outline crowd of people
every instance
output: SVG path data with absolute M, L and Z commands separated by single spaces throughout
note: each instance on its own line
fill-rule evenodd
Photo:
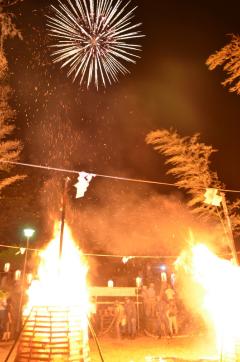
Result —
M 166 287 L 162 288 L 158 295 L 155 289 L 154 283 L 150 283 L 149 287 L 143 286 L 141 294 L 143 302 L 144 324 L 146 327 L 149 320 L 155 321 L 155 329 L 158 337 L 160 338 L 163 336 L 172 336 L 178 334 L 178 311 L 176 297 L 176 293 L 170 283 L 166 283 Z
M 108 305 L 99 303 L 96 313 L 98 316 L 99 321 L 96 325 L 96 330 L 101 334 L 111 333 L 113 335 L 118 338 L 127 338 L 134 339 L 140 331 L 142 332 L 146 331 L 158 338 L 165 337 L 163 336 L 170 337 L 178 335 L 179 331 L 178 314 L 179 316 L 179 301 L 176 292 L 170 283 L 166 283 L 160 290 L 156 290 L 154 283 L 150 283 L 149 286 L 142 286 L 139 292 L 138 298 L 132 297 L 119 298 Z
M 191 327 L 187 326 L 189 318 L 184 307 L 171 281 L 167 280 L 159 284 L 151 282 L 146 286 L 144 285 L 137 289 L 137 296 L 123 297 L 111 300 L 110 303 L 104 302 L 102 305 L 99 301 L 95 303 L 95 311 L 93 314 L 94 328 L 98 334 L 103 334 L 110 333 L 118 338 L 127 338 L 134 339 L 140 332 L 148 332 L 158 338 L 175 336 L 184 331 L 188 332 Z M 21 300 L 23 288 L 20 281 L 10 282 L 2 277 L 0 288 L 0 340 L 8 340 L 12 339 L 16 336 L 17 326 L 22 321 L 18 318 L 21 314 L 20 309 L 20 305 L 24 305 L 25 300 Z M 197 321 L 194 325 L 198 325 Z
M 129 298 L 125 298 L 125 301 L 122 305 L 118 299 L 115 303 L 115 325 L 116 337 L 119 338 L 124 338 L 126 337 L 134 339 L 136 337 L 137 329 L 137 311 L 135 302 L 131 299 Z

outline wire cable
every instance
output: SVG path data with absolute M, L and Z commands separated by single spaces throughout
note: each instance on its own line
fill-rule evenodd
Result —
M 117 180 L 142 183 L 160 185 L 173 187 L 180 188 L 179 186 L 174 183 L 171 183 L 158 181 L 139 179 L 110 175 L 93 173 L 94 172 L 89 172 L 87 173 L 92 174 L 97 177 L 107 178 Z M 10 161 L 6 160 L 0 159 L 0 163 L 2 163 L 21 166 L 42 169 L 50 171 L 63 172 L 65 173 L 78 174 L 80 173 L 80 171 L 67 169 L 48 166 L 19 162 Z M 228 189 L 219 189 L 217 190 L 223 192 L 236 193 L 240 193 L 240 190 Z M 202 190 L 207 190 L 204 188 L 197 188 L 195 189 Z

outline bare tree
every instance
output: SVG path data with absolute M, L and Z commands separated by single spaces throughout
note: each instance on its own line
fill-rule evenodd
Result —
M 236 92 L 239 96 L 240 92 L 240 36 L 236 35 L 231 35 L 231 41 L 218 51 L 211 55 L 209 57 L 206 62 L 207 66 L 211 70 L 215 69 L 218 66 L 223 66 L 223 69 L 227 74 L 226 80 L 221 83 L 225 86 L 228 86 L 230 92 Z
M 18 140 L 12 139 L 12 135 L 15 128 L 14 123 L 15 111 L 10 107 L 9 101 L 12 91 L 8 83 L 8 64 L 4 49 L 4 43 L 7 38 L 12 38 L 16 36 L 21 37 L 20 33 L 13 22 L 12 14 L 4 13 L 2 9 L 0 12 L 0 32 L 1 30 L 0 39 L 0 159 L 7 161 L 16 161 L 18 158 L 22 148 L 21 144 Z M 11 165 L 4 163 L 0 163 L 0 192 L 5 187 L 24 177 L 17 175 L 6 177 L 5 172 L 9 172 L 11 169 Z
M 210 167 L 211 164 L 210 157 L 216 150 L 211 146 L 206 145 L 200 141 L 200 134 L 195 134 L 190 137 L 183 137 L 173 130 L 162 129 L 150 132 L 146 138 L 146 142 L 153 145 L 156 150 L 167 158 L 165 163 L 171 167 L 167 173 L 173 175 L 176 179 L 176 186 L 186 191 L 189 196 L 188 205 L 192 212 L 206 219 L 213 218 L 217 218 L 223 223 L 223 210 L 215 206 L 207 205 L 204 201 L 204 195 L 207 188 L 214 188 L 220 190 L 225 188 L 224 184 L 218 180 L 217 173 L 212 171 Z M 240 206 L 240 200 L 231 204 L 228 202 L 229 215 L 232 223 L 233 229 L 236 233 L 240 233 L 240 220 L 239 216 Z

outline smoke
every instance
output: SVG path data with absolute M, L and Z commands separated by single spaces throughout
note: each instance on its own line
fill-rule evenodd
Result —
M 87 197 L 84 201 L 73 201 L 74 208 L 68 212 L 69 218 L 69 222 L 77 238 L 85 243 L 86 249 L 103 250 L 110 253 L 124 255 L 139 255 L 178 256 L 184 248 L 188 247 L 189 233 L 190 231 L 195 234 L 205 243 L 221 247 L 220 231 L 216 225 L 200 224 L 192 215 L 189 211 L 178 193 L 167 196 L 163 196 L 147 186 L 126 185 L 122 185 L 121 182 L 108 186 L 109 181 L 103 180 L 93 180 L 89 187 L 88 193 L 90 198 Z

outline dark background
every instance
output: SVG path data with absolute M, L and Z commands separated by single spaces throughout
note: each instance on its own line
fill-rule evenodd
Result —
M 204 64 L 208 56 L 226 44 L 231 39 L 227 34 L 239 34 L 239 1 L 231 1 L 226 4 L 218 1 L 187 1 L 133 0 L 132 5 L 138 4 L 135 22 L 142 22 L 141 30 L 145 37 L 139 40 L 142 45 L 141 59 L 134 66 L 130 65 L 131 74 L 125 77 L 119 77 L 119 83 L 98 90 L 86 88 L 66 78 L 66 70 L 52 63 L 46 27 L 46 14 L 50 13 L 50 4 L 58 5 L 56 0 L 26 0 L 10 10 L 16 14 L 16 22 L 22 33 L 23 40 L 10 40 L 7 44 L 7 52 L 10 68 L 10 80 L 14 91 L 13 104 L 17 111 L 17 136 L 23 141 L 24 149 L 21 160 L 26 162 L 111 175 L 174 182 L 166 174 L 164 159 L 145 143 L 146 133 L 158 128 L 174 128 L 183 135 L 190 135 L 200 131 L 202 141 L 212 145 L 220 151 L 212 159 L 212 168 L 217 171 L 220 179 L 230 188 L 240 189 L 238 180 L 239 120 L 240 112 L 238 95 L 229 92 L 220 84 L 226 75 L 219 69 L 211 73 Z M 167 223 L 161 220 L 168 215 L 176 221 L 176 214 L 171 214 L 168 200 L 173 200 L 178 206 L 185 197 L 178 190 L 161 186 L 150 186 L 96 178 L 91 184 L 85 199 L 74 200 L 74 187 L 69 188 L 69 222 L 80 237 L 84 250 L 95 249 L 117 251 L 120 244 L 128 234 L 127 223 L 132 224 L 131 236 L 135 227 L 141 225 L 141 234 L 159 221 L 160 225 Z M 25 181 L 6 190 L 1 203 L 1 218 L 4 223 L 1 236 L 2 242 L 17 243 L 22 239 L 22 228 L 26 225 L 33 225 L 37 231 L 35 241 L 47 241 L 53 227 L 53 219 L 59 218 L 59 202 L 64 174 L 18 167 L 16 171 L 29 175 Z M 111 249 L 112 235 L 106 235 L 106 229 L 118 223 L 115 234 L 121 236 Z M 155 214 L 145 223 L 153 198 Z M 138 234 L 130 250 L 137 250 Z M 149 243 L 149 234 L 140 245 Z M 76 182 L 76 177 L 72 175 L 70 186 Z M 167 237 L 165 232 L 160 244 L 162 246 Z M 106 237 L 99 235 L 102 226 Z M 165 198 L 160 202 L 156 201 L 155 197 Z

